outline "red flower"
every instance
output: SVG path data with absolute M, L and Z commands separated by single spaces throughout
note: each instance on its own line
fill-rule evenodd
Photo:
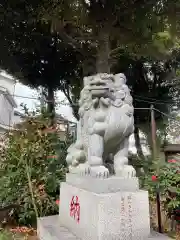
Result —
M 56 201 L 57 206 L 58 205 L 60 204 L 60 200 L 58 198 Z
M 151 179 L 152 177 L 152 181 L 157 181 L 157 176 L 153 175 L 152 175 Z
M 179 221 L 180 220 L 180 216 L 176 216 L 174 217 L 176 221 L 177 219 Z
M 169 161 L 168 159 L 168 163 L 174 163 L 178 162 L 174 159 L 170 159 Z
M 10 229 L 11 232 L 14 233 L 33 233 L 34 231 L 34 229 L 33 228 L 21 227 L 18 227 Z

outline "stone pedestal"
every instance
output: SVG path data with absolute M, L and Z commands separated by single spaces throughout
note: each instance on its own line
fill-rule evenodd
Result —
M 69 239 L 90 240 L 135 240 L 158 239 L 165 239 L 167 238 L 150 237 L 149 207 L 148 198 L 148 192 L 139 190 L 138 185 L 138 178 L 125 179 L 114 177 L 103 180 L 91 178 L 87 179 L 86 177 L 76 177 L 72 174 L 68 174 L 66 183 L 61 183 L 60 196 L 60 202 L 59 217 L 56 217 L 56 224 L 53 224 L 50 219 L 51 226 L 47 226 L 48 218 L 38 219 L 38 234 L 41 240 Z
M 123 192 L 102 194 L 98 194 L 80 189 L 65 183 L 62 186 L 61 190 L 62 198 L 61 196 L 60 217 L 60 221 L 61 225 L 67 228 L 77 236 L 78 238 L 82 239 L 93 240 L 91 239 L 104 240 L 117 239 L 128 240 L 135 239 L 139 240 L 147 238 L 149 236 L 150 232 L 149 213 L 148 196 L 147 192 L 143 191 L 131 192 Z M 78 197 L 78 202 L 80 206 L 79 220 L 76 213 L 74 218 L 70 213 L 70 206 L 73 196 Z

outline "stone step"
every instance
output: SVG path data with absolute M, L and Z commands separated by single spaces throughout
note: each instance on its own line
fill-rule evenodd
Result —
M 59 225 L 59 216 L 57 215 L 54 216 L 52 216 L 40 218 L 38 220 L 38 234 L 39 240 L 80 240 L 75 236 L 67 229 Z M 167 235 L 160 234 L 156 232 L 152 231 L 150 236 L 147 240 L 170 240 L 173 239 L 166 236 Z M 143 239 L 145 240 L 147 239 Z

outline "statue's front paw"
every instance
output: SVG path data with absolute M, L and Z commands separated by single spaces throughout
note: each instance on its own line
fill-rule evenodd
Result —
M 73 165 L 69 166 L 69 172 L 75 174 L 82 176 L 89 175 L 90 173 L 90 168 L 88 164 L 84 163 L 85 164 L 80 164 L 77 166 L 71 166 Z
M 129 165 L 125 165 L 122 172 L 123 176 L 123 177 L 127 178 L 131 178 L 136 177 L 136 172 L 133 166 Z
M 92 177 L 101 178 L 108 178 L 109 176 L 109 171 L 106 167 L 102 166 L 93 166 L 95 167 L 91 167 L 90 170 L 90 174 Z
M 90 166 L 86 163 L 82 164 L 79 164 L 78 169 L 78 173 L 82 176 L 91 174 L 90 173 Z

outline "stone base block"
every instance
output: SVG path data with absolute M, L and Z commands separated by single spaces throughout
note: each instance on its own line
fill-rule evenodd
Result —
M 38 221 L 38 236 L 39 240 L 81 240 L 74 235 L 66 228 L 60 226 L 59 217 L 60 216 L 51 216 L 49 217 L 39 218 Z M 143 240 L 171 240 L 170 238 L 166 236 L 155 232 L 151 232 L 150 237 Z M 124 238 L 123 240 L 125 240 Z
M 148 192 L 139 190 L 132 192 L 124 191 L 113 193 L 103 193 L 99 194 L 82 189 L 63 182 L 61 186 L 60 205 L 60 224 L 71 231 L 77 238 L 85 240 L 142 240 L 147 239 L 150 233 Z
M 70 184 L 70 185 L 78 187 L 78 188 L 97 193 L 107 193 L 123 191 L 135 191 L 139 190 L 139 183 L 138 178 L 134 177 L 135 178 L 125 178 L 113 176 L 109 178 L 104 179 L 94 178 L 90 176 L 88 177 L 89 176 L 82 177 L 84 176 L 78 176 L 77 174 L 73 174 L 69 173 L 67 174 L 66 175 L 66 183 Z

